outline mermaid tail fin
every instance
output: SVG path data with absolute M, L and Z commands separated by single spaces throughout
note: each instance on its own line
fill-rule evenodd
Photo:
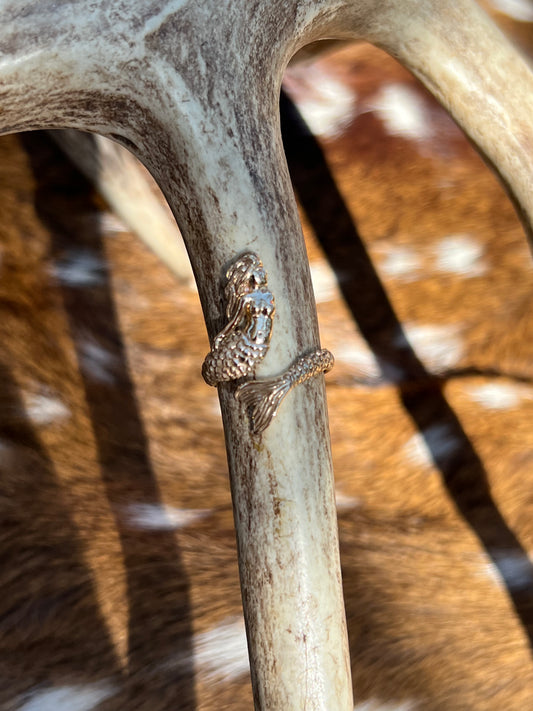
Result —
M 241 400 L 249 410 L 253 434 L 260 434 L 268 427 L 273 418 L 276 414 L 283 399 L 290 390 L 293 384 L 290 376 L 284 375 L 271 380 L 249 381 L 239 386 L 235 394 L 236 399 Z

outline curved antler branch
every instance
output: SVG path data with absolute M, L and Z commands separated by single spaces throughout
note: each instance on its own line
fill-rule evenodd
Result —
M 362 38 L 384 49 L 414 73 L 449 112 L 495 170 L 513 199 L 533 247 L 533 72 L 529 65 L 474 0 L 447 2 L 440 0 L 421 0 L 416 2 L 390 0 L 374 4 L 374 11 L 362 10 L 362 3 L 348 2 L 331 17 L 329 31 L 340 38 Z

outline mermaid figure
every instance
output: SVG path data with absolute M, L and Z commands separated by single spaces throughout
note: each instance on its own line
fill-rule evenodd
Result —
M 250 252 L 242 255 L 228 270 L 226 274 L 225 296 L 227 301 L 226 316 L 229 322 L 214 339 L 211 351 L 204 360 L 202 374 L 207 384 L 214 386 L 219 382 L 238 379 L 254 373 L 255 369 L 265 356 L 271 339 L 275 302 L 273 294 L 267 289 L 267 276 L 262 263 L 258 256 Z
M 227 283 L 225 287 L 227 324 L 214 339 L 212 349 L 203 362 L 202 374 L 207 384 L 214 386 L 223 381 L 236 380 L 255 373 L 255 369 L 265 356 L 270 343 L 275 307 L 274 297 L 267 287 L 267 277 L 262 263 L 258 256 L 250 252 L 239 257 L 226 273 Z M 297 359 L 286 371 L 276 378 L 261 380 L 250 380 L 239 385 L 234 396 L 245 405 L 249 414 L 252 434 L 259 434 L 265 430 L 276 415 L 281 402 L 293 387 L 332 369 L 334 362 L 333 355 L 326 349 L 318 349 Z

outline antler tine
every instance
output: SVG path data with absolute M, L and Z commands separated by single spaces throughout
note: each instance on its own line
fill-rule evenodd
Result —
M 496 172 L 510 194 L 532 244 L 533 238 L 533 72 L 530 66 L 480 6 L 472 0 L 459 0 L 453 3 L 436 0 L 423 0 L 415 4 L 391 1 L 377 4 L 375 13 L 367 13 L 362 23 L 359 3 L 347 3 L 335 16 L 332 31 L 339 36 L 362 37 L 384 49 L 412 71 L 450 113 Z

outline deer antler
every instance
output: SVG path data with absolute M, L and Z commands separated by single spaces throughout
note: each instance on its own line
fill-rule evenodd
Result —
M 516 201 L 527 225 L 531 225 L 533 78 L 527 66 L 471 0 L 394 1 L 272 0 L 267 3 L 173 0 L 123 3 L 119 0 L 63 2 L 38 0 L 22 5 L 16 0 L 4 0 L 0 6 L 0 132 L 69 127 L 101 133 L 129 147 L 152 172 L 169 202 L 186 241 L 211 339 L 224 325 L 221 303 L 221 276 L 240 253 L 255 251 L 265 265 L 276 302 L 276 329 L 268 353 L 258 368 L 260 378 L 273 376 L 318 346 L 318 327 L 304 245 L 279 133 L 278 100 L 283 69 L 296 50 L 310 41 L 326 37 L 368 39 L 389 51 L 419 76 L 449 110 L 498 171 Z M 230 385 L 220 385 L 238 540 L 240 570 L 256 709 L 353 710 L 341 581 L 323 377 L 310 380 L 290 396 L 258 443 L 251 436 L 246 416 Z

